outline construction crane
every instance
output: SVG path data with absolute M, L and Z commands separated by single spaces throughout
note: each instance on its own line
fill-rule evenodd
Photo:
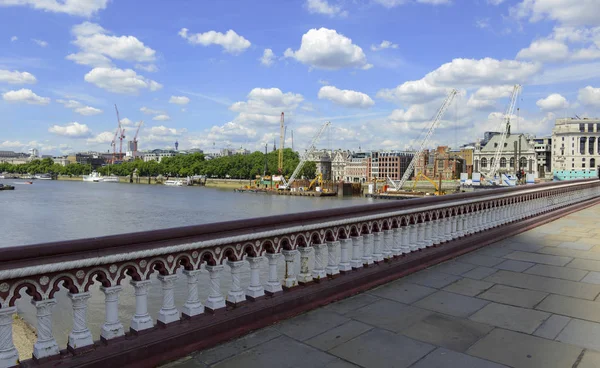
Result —
M 316 185 L 323 186 L 323 180 L 322 173 L 318 173 L 318 174 L 309 184 L 308 189 L 309 191 L 313 189 L 315 186 Z
M 392 180 L 388 176 L 388 179 L 391 183 L 395 191 L 399 191 L 401 189 L 412 173 L 414 168 L 425 148 L 428 143 L 429 139 L 433 133 L 437 125 L 442 118 L 444 114 L 458 92 L 456 89 L 452 89 L 439 109 L 428 131 L 419 148 L 413 157 L 410 163 L 406 169 L 399 183 L 397 184 Z
M 122 146 L 123 140 L 125 137 L 125 129 L 123 129 L 121 123 L 118 109 L 116 104 L 115 103 L 115 107 L 118 123 L 117 133 L 120 143 L 120 147 L 119 152 L 118 159 L 121 160 L 123 159 Z M 116 136 L 115 139 L 117 138 Z
M 281 113 L 280 124 L 280 143 L 278 155 L 278 173 L 281 174 L 283 173 L 283 157 L 284 137 L 285 133 L 284 124 L 284 112 Z
M 116 141 L 120 128 L 121 127 L 118 127 L 116 128 L 114 136 L 111 142 L 111 145 L 113 149 L 112 159 L 112 163 L 114 164 L 116 160 Z
M 134 159 L 137 155 L 138 147 L 138 139 L 137 141 L 138 134 L 140 129 L 143 124 L 143 121 L 139 121 L 138 126 L 135 135 L 133 139 L 133 152 Z
M 296 177 L 300 172 L 302 168 L 312 153 L 316 150 L 316 146 L 321 136 L 326 129 L 331 123 L 329 122 L 325 122 L 313 139 L 307 149 L 301 157 L 299 163 L 287 182 L 282 175 L 282 178 L 283 185 L 279 185 L 278 189 L 283 190 L 291 188 L 292 183 L 295 181 Z
M 435 195 L 437 196 L 445 194 L 441 191 L 441 190 L 440 186 L 433 180 L 428 177 L 424 174 L 420 172 L 415 176 L 413 184 L 412 189 L 413 193 L 414 192 L 418 183 L 419 179 L 424 179 L 430 183 L 431 184 L 432 184 L 435 190 Z
M 510 134 L 510 118 L 514 111 L 515 106 L 517 101 L 518 94 L 520 93 L 521 87 L 519 84 L 516 84 L 513 89 L 510 101 L 505 114 L 503 121 L 501 125 L 501 134 L 498 145 L 491 164 L 490 170 L 486 176 L 487 182 L 490 183 L 493 181 L 496 174 L 499 168 L 500 164 L 500 158 L 502 154 L 505 142 L 508 134 Z

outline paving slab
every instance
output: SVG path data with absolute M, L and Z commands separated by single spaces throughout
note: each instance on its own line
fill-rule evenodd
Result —
M 382 286 L 368 292 L 378 297 L 389 299 L 406 304 L 411 304 L 437 291 L 436 289 L 415 284 L 410 283 L 403 280 L 398 280 L 399 282 L 395 282 Z
M 476 268 L 470 271 L 465 273 L 461 276 L 466 277 L 473 279 L 479 279 L 477 280 L 483 279 L 487 277 L 496 272 L 497 272 L 497 269 L 486 267 L 476 267 Z
M 524 271 L 524 273 L 537 275 L 568 280 L 573 281 L 579 281 L 589 272 L 587 271 L 579 270 L 571 268 L 565 267 L 553 266 L 537 264 L 531 268 Z
M 278 331 L 299 341 L 303 341 L 320 334 L 326 331 L 349 321 L 349 319 L 336 313 L 322 309 L 317 309 L 312 311 L 295 317 L 281 322 L 274 326 Z
M 280 332 L 273 328 L 269 327 L 257 331 L 244 336 L 238 339 L 219 345 L 214 348 L 200 352 L 194 356 L 194 359 L 209 365 L 223 360 L 230 357 L 241 353 L 246 350 L 281 336 Z
M 595 284 L 600 284 L 600 272 L 598 272 L 590 271 L 581 281 L 583 282 Z
M 505 304 L 528 308 L 532 308 L 545 298 L 548 294 L 548 293 L 519 288 L 503 285 L 494 285 L 493 287 L 478 296 L 479 298 Z
M 474 296 L 488 289 L 495 284 L 489 282 L 478 280 L 471 279 L 467 278 L 462 278 L 464 279 L 459 280 L 454 283 L 447 286 L 443 290 L 459 294 L 470 296 Z
M 596 368 L 600 367 L 600 353 L 594 351 L 588 350 L 586 350 L 580 362 L 577 366 L 577 368 Z
M 550 315 L 549 313 L 518 307 L 495 303 L 490 303 L 468 318 L 474 321 L 507 329 L 519 332 L 529 333 L 530 334 L 534 332 Z
M 595 246 L 591 244 L 586 244 L 579 242 L 562 242 L 556 247 L 561 248 L 573 249 L 578 250 L 587 251 L 593 248 Z
M 305 343 L 323 351 L 327 351 L 372 329 L 374 327 L 357 321 L 351 320 L 343 324 L 327 331 L 308 340 Z
M 491 246 L 489 245 L 485 247 L 484 248 L 474 252 L 474 254 L 481 255 L 496 257 L 500 258 L 504 256 L 513 252 L 513 250 L 508 248 L 506 248 L 506 245 L 502 245 L 498 243 L 495 243 L 495 244 Z
M 582 259 L 574 259 L 573 261 L 567 264 L 567 267 L 574 268 L 591 271 L 600 271 L 600 261 L 596 260 Z
M 511 271 L 518 272 L 522 272 L 535 265 L 535 263 L 512 260 L 507 260 L 495 266 L 494 267 L 494 268 Z
M 429 296 L 414 304 L 415 306 L 442 313 L 458 317 L 467 317 L 488 304 L 489 302 L 475 298 L 456 294 L 443 291 L 439 291 Z
M 593 322 L 576 319 L 572 319 L 556 338 L 556 340 L 589 349 L 600 351 L 600 323 Z
M 472 254 L 468 254 L 457 258 L 458 261 L 475 265 L 487 267 L 492 267 L 502 262 L 503 260 L 502 258 L 483 255 Z
M 536 308 L 536 309 L 549 312 L 567 316 L 596 322 L 600 322 L 600 303 L 581 299 L 568 297 L 560 295 L 550 295 L 541 302 Z
M 331 350 L 330 353 L 357 365 L 368 368 L 372 367 L 377 368 L 383 367 L 396 368 L 407 368 L 436 348 L 433 345 L 413 340 L 409 338 L 392 332 L 379 329 L 374 329 Z M 303 366 L 312 366 L 307 364 L 303 364 Z
M 543 323 L 534 333 L 533 335 L 553 340 L 558 336 L 558 335 L 569 322 L 571 318 L 554 314 Z
M 360 367 L 356 365 L 343 360 L 338 358 L 335 359 L 335 360 L 325 365 L 324 368 L 360 368 Z
M 436 266 L 431 268 L 432 270 L 458 276 L 475 268 L 477 266 L 471 264 L 463 263 L 455 261 L 449 261 Z
M 584 251 L 569 249 L 565 248 L 551 247 L 545 247 L 537 251 L 537 253 L 547 254 L 552 255 L 565 256 L 590 260 L 600 260 L 600 252 Z
M 373 303 L 380 299 L 373 295 L 366 293 L 362 293 L 343 300 L 329 304 L 322 309 L 327 310 L 341 314 L 345 314 L 352 311 L 362 307 Z
M 501 368 L 506 366 L 478 358 L 454 351 L 442 348 L 438 348 L 419 361 L 410 368 L 458 368 L 456 367 L 465 368 Z
M 521 333 L 500 329 L 496 329 L 478 342 L 467 351 L 467 354 L 489 360 L 512 367 L 519 368 L 559 368 L 572 367 L 582 351 L 582 349 L 574 346 L 537 337 Z
M 513 272 L 502 270 L 484 279 L 486 281 L 517 287 L 574 297 L 585 299 L 594 300 L 600 291 L 600 286 L 591 284 L 586 284 L 565 280 Z
M 313 367 L 325 367 L 337 359 L 333 356 L 321 351 L 286 336 L 281 336 L 272 340 L 267 344 L 262 344 L 214 365 L 215 368 L 245 368 L 249 367 L 274 368 Z
M 346 316 L 367 324 L 392 331 L 398 332 L 404 329 L 430 315 L 430 311 L 417 308 L 389 300 L 382 299 L 372 304 L 348 313 Z
M 438 314 L 432 314 L 421 321 L 411 326 L 401 333 L 414 339 L 450 349 L 456 351 L 463 352 L 494 328 L 491 326 L 459 318 Z
M 409 282 L 429 287 L 436 288 L 442 288 L 453 282 L 454 282 L 460 279 L 460 277 L 428 269 L 408 276 L 401 279 L 406 282 Z
M 548 255 L 533 253 L 518 251 L 514 252 L 504 256 L 504 258 L 523 261 L 559 266 L 563 266 L 572 261 L 572 258 L 568 257 L 560 256 Z
M 169 363 L 164 365 L 161 365 L 160 368 L 208 368 L 209 366 L 195 359 L 191 356 L 187 356 L 185 357 L 180 359 Z
M 540 244 L 540 239 L 538 238 L 534 238 L 536 239 L 521 240 L 512 242 L 507 245 L 507 248 L 518 251 L 530 252 L 534 252 L 540 249 L 545 246 Z

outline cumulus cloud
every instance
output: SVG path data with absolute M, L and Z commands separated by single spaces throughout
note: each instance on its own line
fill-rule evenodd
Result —
M 114 132 L 106 131 L 94 136 L 96 137 L 89 138 L 85 141 L 89 144 L 101 144 L 108 143 L 112 142 L 114 136 Z
M 412 2 L 409 0 L 373 0 L 374 2 L 379 4 L 382 5 L 387 8 L 391 8 L 409 3 Z M 427 4 L 434 5 L 445 5 L 450 4 L 453 2 L 450 0 L 416 0 L 417 3 Z
M 87 137 L 91 135 L 91 131 L 86 124 L 80 124 L 77 122 L 72 122 L 62 126 L 56 125 L 51 126 L 48 130 L 49 132 L 54 134 L 71 138 L 80 138 Z
M 161 110 L 158 110 L 152 109 L 144 106 L 140 108 L 140 110 L 141 112 L 148 115 L 156 115 L 165 114 L 165 112 Z
M 151 134 L 159 136 L 178 136 L 185 132 L 185 129 L 181 129 L 179 130 L 175 128 L 170 128 L 160 125 L 162 126 L 158 126 L 152 127 L 149 130 Z
M 136 64 L 135 67 L 136 69 L 141 70 L 148 72 L 154 72 L 158 71 L 158 68 L 153 64 Z
M 11 42 L 14 42 L 18 40 L 18 37 L 16 36 L 12 36 L 10 39 Z
M 344 17 L 347 16 L 348 12 L 343 10 L 340 6 L 328 4 L 330 3 L 326 0 L 307 0 L 306 3 L 307 8 L 310 13 L 327 15 L 331 17 L 338 16 Z
M 275 57 L 275 55 L 271 49 L 265 49 L 261 58 L 260 57 L 261 64 L 268 67 L 272 65 L 274 61 Z
M 597 1 L 591 0 L 582 0 L 578 1 L 568 0 L 522 0 L 521 2 L 510 9 L 510 14 L 514 17 L 521 19 L 527 18 L 531 22 L 537 22 L 546 19 L 553 20 L 565 25 L 583 26 L 586 25 L 600 25 L 600 19 L 597 15 L 598 9 L 598 5 Z
M 67 108 L 72 109 L 78 114 L 86 116 L 95 115 L 99 114 L 103 112 L 101 109 L 93 108 L 95 107 L 86 106 L 80 102 L 75 100 L 66 100 L 58 99 L 57 102 L 63 104 Z
M 18 90 L 13 90 L 2 94 L 4 100 L 8 102 L 18 103 L 19 102 L 23 102 L 29 104 L 42 105 L 46 105 L 50 103 L 50 98 L 46 97 L 41 97 L 36 94 L 28 89 L 22 89 Z
M 184 96 L 171 96 L 169 100 L 169 104 L 170 103 L 181 105 L 185 105 L 189 103 L 190 101 L 190 99 L 188 97 Z
M 374 101 L 366 94 L 364 93 L 351 90 L 341 90 L 333 86 L 324 86 L 319 90 L 318 95 L 318 99 L 326 99 L 331 101 L 336 104 L 347 107 L 356 108 L 368 108 L 374 105 Z
M 582 104 L 589 106 L 600 107 L 600 88 L 595 88 L 591 86 L 587 86 L 579 90 L 578 99 Z
M 31 39 L 31 41 L 35 43 L 39 46 L 44 48 L 48 46 L 48 42 L 42 40 L 36 39 Z
M 152 121 L 153 120 L 158 121 L 166 121 L 171 119 L 169 115 L 163 114 L 153 117 Z
M 559 94 L 554 93 L 556 94 L 552 94 L 545 98 L 537 101 L 536 104 L 542 111 L 552 111 L 567 108 L 569 104 L 565 97 Z
M 294 51 L 289 48 L 285 51 L 284 56 L 289 58 L 293 58 L 302 63 L 315 68 L 330 70 L 335 70 L 345 68 L 355 68 L 368 69 L 373 66 L 367 63 L 367 60 L 362 48 L 352 43 L 352 40 L 339 33 L 335 30 L 324 28 L 312 29 L 303 35 L 300 49 Z
M 251 139 L 256 137 L 257 133 L 256 129 L 246 126 L 236 122 L 228 122 L 221 126 L 213 126 L 209 131 L 207 139 L 212 140 L 216 140 L 218 141 L 226 139 L 237 138 L 246 138 Z
M 377 98 L 381 98 L 390 101 L 416 103 L 421 103 L 435 99 L 445 95 L 449 92 L 449 88 L 433 86 L 428 82 L 422 79 L 423 80 L 409 81 L 402 84 L 393 89 L 381 89 L 376 95 Z
M 251 42 L 239 35 L 231 29 L 224 33 L 217 32 L 212 30 L 204 33 L 188 34 L 188 28 L 183 28 L 178 32 L 179 36 L 187 40 L 191 45 L 200 45 L 204 46 L 217 45 L 223 47 L 224 51 L 235 55 L 243 52 L 251 46 Z
M 21 72 L 14 70 L 15 71 L 4 70 L 0 69 L 0 83 L 19 84 L 36 84 L 37 80 L 34 75 L 27 72 Z
M 133 69 L 124 69 L 99 67 L 93 69 L 85 75 L 84 80 L 95 85 L 100 88 L 104 89 L 111 92 L 127 94 L 136 94 L 143 89 L 148 89 L 151 91 L 159 90 L 162 86 L 161 84 L 137 74 Z
M 543 39 L 539 40 L 533 41 L 530 46 L 519 51 L 517 55 L 517 59 L 522 59 L 535 60 L 545 62 L 552 62 L 564 60 L 569 57 L 569 47 L 562 42 L 555 40 Z
M 59 13 L 64 13 L 75 16 L 89 17 L 106 8 L 108 0 L 42 0 L 0 0 L 0 7 L 5 6 L 28 6 L 38 10 Z
M 375 45 L 371 45 L 371 50 L 374 51 L 378 51 L 389 48 L 396 49 L 398 48 L 398 45 L 386 40 L 385 40 L 380 43 L 381 44 Z
M 126 118 L 122 118 L 120 121 L 121 125 L 124 126 L 128 126 L 133 124 L 133 123 L 130 119 Z
M 492 109 L 496 107 L 496 99 L 502 98 L 510 96 L 514 86 L 510 85 L 500 85 L 496 86 L 485 86 L 480 88 L 474 93 L 470 96 L 467 102 L 467 107 L 476 110 L 488 110 Z

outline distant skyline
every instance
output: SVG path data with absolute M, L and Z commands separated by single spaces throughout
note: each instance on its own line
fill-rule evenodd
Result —
M 284 111 L 288 128 L 286 146 L 291 147 L 290 132 L 294 130 L 294 148 L 302 151 L 324 121 L 333 122 L 318 146 L 329 149 L 402 150 L 415 146 L 450 88 L 461 90 L 432 139 L 430 144 L 456 147 L 482 137 L 484 131 L 497 131 L 513 84 L 523 84 L 523 92 L 518 102 L 519 116 L 513 119 L 513 131 L 549 136 L 556 117 L 600 116 L 600 22 L 598 1 L 542 0 L 354 0 L 170 1 L 84 0 L 0 0 L 0 143 L 0 150 L 23 151 L 36 147 L 43 154 L 108 150 L 117 125 L 114 103 L 126 127 L 126 140 L 132 139 L 137 121 L 144 120 L 139 136 L 139 149 L 170 148 L 178 141 L 180 150 L 195 148 L 211 151 L 229 147 L 262 150 L 279 138 L 279 114 Z

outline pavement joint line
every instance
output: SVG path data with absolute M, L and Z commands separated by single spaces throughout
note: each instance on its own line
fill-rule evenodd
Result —
M 584 348 L 581 352 L 572 366 L 572 368 L 577 368 L 584 356 L 587 349 Z
M 552 295 L 559 295 L 557 294 L 548 293 L 548 295 L 547 295 L 543 298 L 530 309 L 534 310 L 538 310 L 537 307 L 547 298 Z M 584 300 L 583 298 L 582 300 Z

